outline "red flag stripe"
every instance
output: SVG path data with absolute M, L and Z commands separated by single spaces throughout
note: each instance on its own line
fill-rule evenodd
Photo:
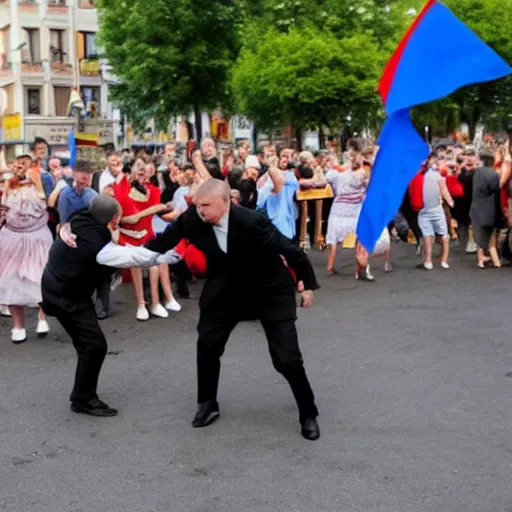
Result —
M 400 42 L 385 68 L 379 84 L 378 90 L 381 96 L 383 104 L 386 104 L 387 97 L 391 88 L 395 75 L 397 69 L 403 54 L 408 43 L 416 28 L 436 2 L 436 0 L 429 0 L 420 13 L 411 25 L 408 31 Z

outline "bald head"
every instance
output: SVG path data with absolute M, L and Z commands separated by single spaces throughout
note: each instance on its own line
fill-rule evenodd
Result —
M 112 222 L 115 218 L 115 217 L 120 215 L 121 211 L 119 203 L 112 197 L 105 195 L 96 195 L 93 199 L 89 207 L 89 211 L 94 220 L 96 220 L 101 225 L 105 226 Z
M 195 194 L 194 201 L 199 215 L 203 221 L 213 224 L 218 224 L 221 219 L 228 213 L 230 204 L 230 188 L 227 182 L 211 178 L 199 186 Z
M 222 198 L 227 204 L 230 199 L 230 188 L 227 182 L 213 178 L 206 181 L 200 185 L 196 191 L 195 196 L 196 199 L 207 196 L 213 196 Z

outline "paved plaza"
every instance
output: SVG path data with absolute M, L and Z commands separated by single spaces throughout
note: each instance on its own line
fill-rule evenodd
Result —
M 119 288 L 114 295 L 115 315 L 103 324 L 110 349 L 100 381 L 101 398 L 121 411 L 118 417 L 101 419 L 72 414 L 68 402 L 76 355 L 65 333 L 52 320 L 50 337 L 15 346 L 9 341 L 10 319 L 0 319 L 0 511 L 18 512 L 512 512 L 512 329 L 511 268 L 478 270 L 473 258 L 457 250 L 451 259 L 452 269 L 428 272 L 415 268 L 419 261 L 412 246 L 393 245 L 395 273 L 387 276 L 375 262 L 376 283 L 354 282 L 350 252 L 342 254 L 339 276 L 325 278 L 325 253 L 312 253 L 322 288 L 313 309 L 299 312 L 298 326 L 307 369 L 318 400 L 322 438 L 312 443 L 300 437 L 295 406 L 290 390 L 271 364 L 262 330 L 257 322 L 242 323 L 233 334 L 223 359 L 220 392 L 221 419 L 211 427 L 196 431 L 189 426 L 195 410 L 195 329 L 198 313 L 196 300 L 182 301 L 183 311 L 168 319 L 137 323 L 131 287 Z M 198 297 L 201 284 L 194 284 L 191 291 Z M 31 316 L 30 333 L 35 329 L 35 318 Z

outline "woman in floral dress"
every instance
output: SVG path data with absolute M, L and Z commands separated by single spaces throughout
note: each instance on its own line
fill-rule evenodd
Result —
M 41 281 L 43 272 L 53 240 L 52 235 L 48 227 L 48 214 L 40 174 L 35 166 L 26 171 L 24 165 L 17 162 L 12 166 L 14 175 L 6 182 L 1 201 L 5 223 L 0 232 L 0 304 L 8 306 L 13 319 L 13 328 L 11 332 L 11 340 L 15 343 L 23 343 L 27 337 L 25 326 L 25 307 L 37 308 L 42 299 L 41 294 Z M 36 330 L 38 336 L 45 336 L 50 331 L 43 312 L 39 307 L 39 319 Z

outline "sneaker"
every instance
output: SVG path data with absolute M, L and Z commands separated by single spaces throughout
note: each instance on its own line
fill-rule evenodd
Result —
M 23 343 L 27 338 L 26 334 L 26 330 L 21 328 L 13 328 L 11 332 L 11 339 L 13 343 L 18 344 Z
M 444 269 L 449 269 L 450 267 L 448 263 L 446 262 L 441 262 L 441 267 Z
M 139 305 L 137 311 L 136 317 L 138 321 L 145 321 L 149 320 L 149 313 L 145 305 Z
M 370 265 L 369 264 L 366 268 L 365 275 L 366 280 L 369 281 L 374 281 L 375 279 L 375 278 L 371 273 L 370 269 Z
M 432 262 L 425 262 L 423 265 L 423 267 L 427 270 L 433 270 L 434 266 Z
M 173 298 L 172 300 L 166 303 L 165 308 L 170 311 L 178 312 L 181 311 L 182 308 L 180 304 Z
M 469 254 L 473 254 L 476 253 L 478 248 L 475 242 L 476 241 L 471 240 L 469 241 L 468 241 L 466 246 L 466 250 L 465 252 Z
M 149 312 L 150 310 L 151 315 L 161 318 L 168 318 L 169 314 L 166 309 L 162 306 L 163 305 L 159 303 L 151 306 Z
M 39 320 L 37 324 L 36 331 L 37 336 L 40 337 L 45 337 L 49 332 L 49 326 L 46 320 Z
M 11 314 L 8 306 L 0 306 L 0 315 L 5 317 L 9 317 L 13 316 Z

